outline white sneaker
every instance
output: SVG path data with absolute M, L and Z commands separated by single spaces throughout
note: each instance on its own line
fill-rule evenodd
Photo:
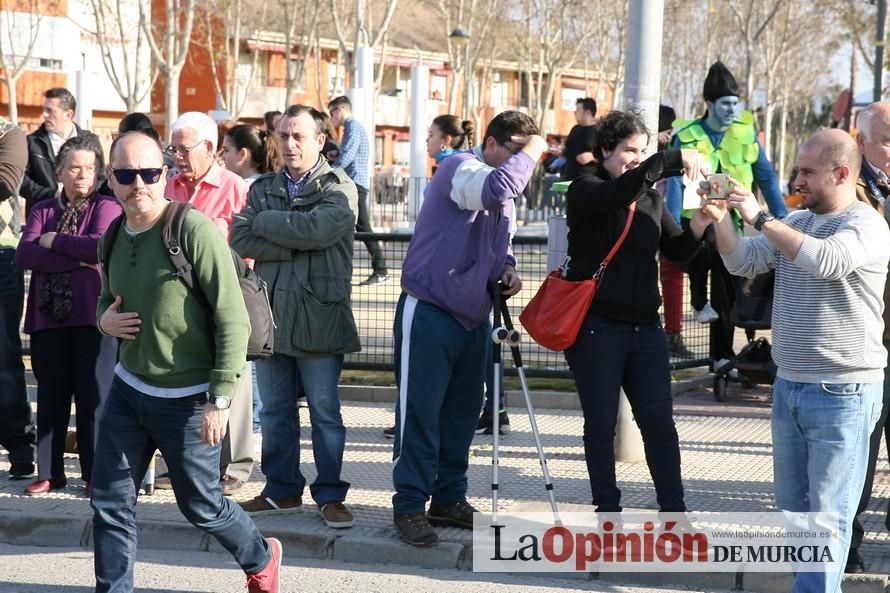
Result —
M 709 324 L 719 319 L 719 315 L 708 302 L 707 302 L 701 310 L 696 310 L 696 320 L 701 324 Z
M 730 362 L 730 360 L 728 359 L 719 359 L 714 362 L 713 366 L 714 372 Z M 731 379 L 738 380 L 738 371 L 735 367 L 726 374 Z

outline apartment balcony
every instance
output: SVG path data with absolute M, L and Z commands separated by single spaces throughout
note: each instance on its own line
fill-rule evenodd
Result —
M 409 127 L 410 123 L 411 108 L 408 98 L 403 96 L 406 93 L 400 93 L 396 96 L 378 95 L 375 102 L 374 121 L 375 125 L 380 126 Z
M 286 104 L 286 89 L 282 87 L 262 86 L 252 86 L 247 89 L 242 88 L 238 88 L 236 92 L 236 102 L 229 111 L 235 111 L 243 101 L 243 106 L 238 114 L 238 118 L 262 118 L 265 112 L 272 110 L 282 110 Z

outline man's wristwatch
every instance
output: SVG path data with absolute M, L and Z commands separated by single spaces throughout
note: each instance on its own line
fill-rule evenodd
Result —
M 231 404 L 231 398 L 224 396 L 220 396 L 212 395 L 208 397 L 208 402 L 212 405 L 221 410 L 225 410 L 230 408 Z
M 775 220 L 775 217 L 767 211 L 761 211 L 758 215 L 753 224 L 753 226 L 757 231 L 761 231 L 764 225 L 768 222 Z

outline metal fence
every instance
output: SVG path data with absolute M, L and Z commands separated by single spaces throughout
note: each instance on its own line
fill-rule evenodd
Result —
M 354 254 L 352 304 L 363 350 L 345 357 L 345 369 L 393 370 L 393 324 L 397 302 L 400 294 L 401 267 L 407 247 L 412 235 L 408 233 L 357 233 Z M 548 248 L 546 237 L 520 235 L 514 236 L 513 245 L 523 283 L 522 291 L 508 300 L 509 311 L 515 324 L 520 327 L 518 316 L 535 293 L 548 272 L 547 263 Z M 562 354 L 553 352 L 537 345 L 528 336 L 524 336 L 520 348 L 527 376 L 572 378 Z M 696 355 L 695 359 L 671 359 L 673 369 L 708 365 L 708 328 L 695 322 L 692 317 L 692 310 L 687 289 L 684 294 L 683 334 L 686 344 Z M 368 239 L 379 241 L 384 252 L 390 277 L 389 282 L 370 286 L 359 286 L 360 282 L 372 273 L 368 252 L 362 241 Z M 28 336 L 23 334 L 23 345 L 26 354 L 31 351 Z M 508 363 L 505 371 L 509 376 L 517 373 Z M 30 279 L 30 272 L 26 272 L 26 290 Z
M 392 329 L 396 306 L 400 293 L 401 266 L 411 233 L 357 233 L 355 247 L 352 304 L 362 344 L 362 351 L 346 357 L 345 368 L 372 370 L 392 370 L 394 341 Z M 515 324 L 519 325 L 518 316 L 537 290 L 547 273 L 547 238 L 517 235 L 513 241 L 513 249 L 517 259 L 524 288 L 508 300 L 508 307 Z M 528 336 L 524 336 L 520 348 L 527 376 L 571 377 L 563 355 L 538 346 Z M 677 369 L 708 365 L 708 327 L 695 322 L 692 317 L 692 310 L 687 289 L 684 294 L 683 334 L 686 344 L 696 355 L 695 359 L 672 359 L 672 368 Z M 367 286 L 356 285 L 373 272 L 367 250 L 361 240 L 370 239 L 379 241 L 386 256 L 386 263 L 390 276 L 388 283 Z M 506 370 L 507 374 L 516 374 L 509 363 Z
M 373 189 L 369 194 L 372 198 L 370 205 L 371 223 L 374 228 L 388 230 L 406 229 L 413 218 L 412 203 L 418 208 L 422 200 L 418 189 L 429 180 L 423 177 L 415 178 L 399 174 L 379 173 L 374 176 Z M 517 200 L 517 219 L 522 222 L 545 222 L 553 215 L 563 215 L 565 211 L 565 196 L 551 190 L 552 183 L 559 180 L 559 175 L 542 173 L 533 177 L 524 192 Z

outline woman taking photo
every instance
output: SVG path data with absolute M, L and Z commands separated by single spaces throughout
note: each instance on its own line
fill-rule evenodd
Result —
M 568 254 L 567 279 L 575 282 L 590 279 L 619 238 L 630 214 L 629 205 L 636 204 L 629 232 L 601 279 L 598 291 L 586 315 L 575 343 L 564 352 L 574 376 L 584 416 L 584 446 L 593 500 L 598 512 L 620 512 L 620 491 L 616 484 L 614 442 L 620 388 L 624 388 L 643 437 L 646 460 L 654 483 L 659 510 L 669 512 L 685 511 L 678 439 L 672 413 L 668 349 L 658 310 L 661 303 L 658 286 L 657 252 L 674 261 L 688 261 L 698 250 L 702 233 L 710 222 L 698 211 L 689 231 L 683 232 L 664 207 L 663 198 L 652 187 L 657 180 L 687 172 L 694 178 L 698 177 L 702 157 L 693 150 L 666 150 L 643 160 L 650 136 L 642 118 L 638 114 L 613 111 L 596 123 L 594 154 L 598 162 L 595 174 L 575 179 L 567 193 Z
M 40 495 L 67 485 L 63 457 L 66 434 L 70 416 L 72 395 L 76 406 L 76 431 L 82 478 L 87 484 L 88 493 L 93 460 L 95 423 L 113 378 L 117 345 L 115 339 L 101 334 L 96 327 L 96 310 L 101 281 L 97 252 L 99 238 L 122 211 L 116 199 L 96 194 L 97 165 L 103 151 L 94 139 L 78 136 L 66 141 L 58 151 L 56 173 L 63 187 L 60 199 L 45 200 L 33 206 L 16 252 L 16 265 L 32 270 L 24 329 L 30 335 L 33 371 L 38 382 L 37 395 L 38 479 L 25 488 L 25 495 Z

